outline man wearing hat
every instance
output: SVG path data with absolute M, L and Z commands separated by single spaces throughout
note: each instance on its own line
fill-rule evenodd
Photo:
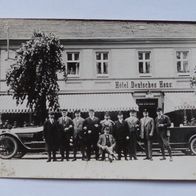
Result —
M 116 151 L 118 155 L 118 160 L 121 160 L 121 152 L 123 151 L 125 159 L 126 161 L 127 159 L 127 144 L 129 140 L 129 134 L 127 122 L 123 119 L 123 113 L 121 112 L 119 112 L 117 116 L 118 118 L 117 122 L 116 120 L 115 122 L 113 134 L 116 141 Z
M 135 160 L 137 160 L 136 152 L 137 142 L 137 133 L 139 130 L 139 120 L 136 116 L 136 112 L 135 110 L 131 110 L 129 114 L 130 114 L 130 117 L 126 118 L 125 121 L 127 122 L 129 131 L 129 136 L 130 138 L 128 146 L 128 151 L 130 156 L 130 160 L 132 160 L 132 158 Z
M 171 126 L 171 122 L 169 117 L 168 116 L 163 114 L 162 108 L 157 108 L 157 116 L 155 120 L 156 130 L 158 138 L 159 143 L 160 145 L 163 158 L 160 160 L 166 160 L 165 153 L 165 149 L 167 149 L 170 157 L 170 161 L 174 160 L 172 158 L 172 156 L 171 149 L 168 138 L 169 137 L 169 133 L 167 129 L 167 128 Z
M 86 145 L 87 161 L 88 161 L 91 159 L 92 149 L 95 153 L 95 157 L 97 161 L 99 157 L 99 150 L 97 144 L 101 130 L 101 127 L 99 118 L 95 117 L 95 111 L 92 109 L 90 109 L 89 112 L 89 117 L 85 119 L 83 126 L 85 141 Z
M 74 127 L 73 122 L 69 116 L 68 118 L 68 110 L 65 109 L 61 111 L 62 117 L 61 117 L 58 119 L 60 135 L 60 145 L 61 161 L 65 160 L 64 159 L 64 151 L 66 151 L 66 160 L 69 161 L 69 156 L 70 146 L 71 138 L 73 134 L 73 129 Z
M 115 159 L 116 157 L 113 151 L 114 151 L 114 148 L 116 144 L 114 137 L 110 134 L 110 128 L 107 126 L 105 126 L 104 129 L 104 133 L 99 136 L 99 139 L 97 144 L 100 150 L 100 154 L 102 154 L 102 159 L 100 160 L 105 160 L 105 153 L 108 153 L 108 157 L 110 162 L 112 162 L 114 157 Z
M 104 121 L 103 119 L 100 123 L 102 127 L 102 133 L 103 131 L 106 126 L 109 127 L 111 135 L 113 133 L 113 129 L 114 123 L 110 118 L 110 116 L 109 112 L 106 112 L 104 116 Z
M 150 161 L 154 160 L 152 158 L 152 138 L 154 131 L 154 122 L 153 118 L 149 117 L 149 113 L 147 109 L 144 109 L 143 114 L 143 118 L 140 119 L 141 138 L 142 139 L 144 139 L 145 150 L 146 152 L 146 156 L 145 160 L 152 160 Z
M 76 159 L 76 156 L 78 148 L 80 148 L 82 155 L 82 159 L 83 161 L 85 157 L 84 156 L 84 143 L 83 126 L 84 120 L 81 116 L 81 114 L 80 110 L 77 110 L 73 113 L 75 114 L 75 118 L 73 120 L 74 127 L 73 136 L 73 143 L 74 157 L 73 161 L 77 160 Z
M 56 161 L 56 152 L 58 148 L 58 124 L 56 120 L 54 118 L 54 113 L 52 112 L 50 112 L 48 116 L 49 118 L 45 121 L 43 130 L 44 138 L 46 143 L 46 147 L 48 155 L 47 163 L 51 161 L 51 153 L 53 156 L 53 161 Z

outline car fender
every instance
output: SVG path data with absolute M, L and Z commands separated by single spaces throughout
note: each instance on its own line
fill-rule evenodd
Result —
M 30 149 L 26 146 L 25 146 L 21 140 L 15 133 L 4 132 L 0 134 L 0 138 L 2 136 L 9 136 L 14 138 L 14 140 L 15 138 L 18 143 L 20 147 L 21 146 L 25 149 Z
M 196 138 L 196 134 L 192 135 L 189 139 L 189 145 L 191 141 L 191 140 L 195 138 Z

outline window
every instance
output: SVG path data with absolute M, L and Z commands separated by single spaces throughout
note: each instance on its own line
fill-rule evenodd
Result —
M 67 72 L 68 76 L 79 76 L 79 64 L 80 66 L 79 59 L 79 52 L 68 52 L 67 55 Z
M 141 51 L 143 52 L 138 52 L 138 57 L 139 73 L 142 74 L 150 74 L 150 70 L 151 58 L 151 52 L 149 51 Z
M 180 73 L 188 73 L 189 71 L 188 56 L 188 51 L 178 51 L 176 52 L 177 68 L 177 72 Z
M 96 63 L 97 75 L 103 76 L 106 75 L 107 77 L 108 73 L 108 58 L 109 60 L 108 55 L 109 57 L 108 52 L 96 52 Z

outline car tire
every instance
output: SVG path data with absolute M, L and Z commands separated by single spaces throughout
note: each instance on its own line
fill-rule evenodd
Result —
M 196 137 L 194 138 L 190 141 L 190 149 L 193 154 L 196 155 Z
M 6 136 L 1 136 L 0 141 L 0 158 L 5 159 L 10 159 L 14 157 L 17 152 L 18 148 L 18 144 L 16 140 L 17 139 L 12 138 L 14 137 Z

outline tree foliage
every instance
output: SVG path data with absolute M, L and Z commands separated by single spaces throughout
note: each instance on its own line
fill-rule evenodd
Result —
M 59 89 L 57 73 L 63 71 L 65 72 L 65 67 L 62 61 L 62 55 L 63 47 L 60 43 L 59 39 L 56 38 L 54 34 L 50 33 L 48 35 L 42 32 L 35 32 L 32 37 L 32 39 L 23 44 L 16 52 L 16 63 L 13 64 L 8 72 L 6 77 L 7 81 L 7 85 L 11 88 L 8 89 L 13 92 L 13 96 L 16 100 L 17 104 L 22 104 L 27 99 L 27 106 L 38 114 L 45 118 L 46 113 L 47 109 L 56 109 L 59 107 L 58 100 L 58 93 Z

